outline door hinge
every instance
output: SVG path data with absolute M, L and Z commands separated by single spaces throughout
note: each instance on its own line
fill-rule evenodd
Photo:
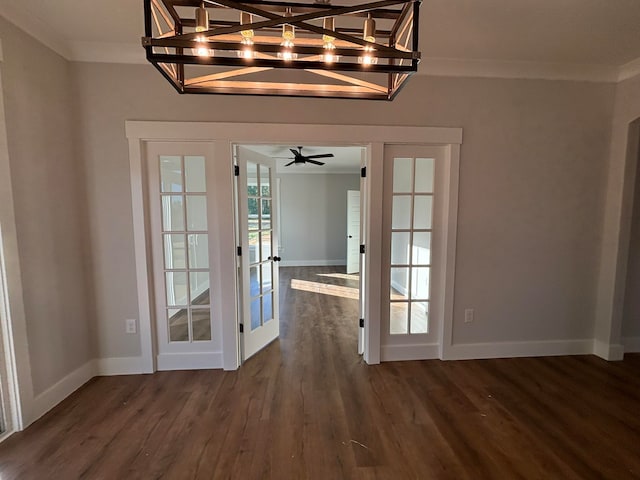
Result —
M 238 165 L 234 165 L 234 176 L 239 176 L 240 174 L 240 169 Z
M 364 254 L 365 252 L 365 246 L 366 245 L 362 244 L 360 246 L 360 254 Z
M 243 247 L 239 246 L 237 248 L 237 256 L 242 256 L 242 248 Z
M 361 176 L 362 178 L 366 178 L 366 166 L 361 168 Z
M 244 333 L 244 326 L 241 322 L 239 325 L 239 331 L 240 333 Z
M 360 318 L 359 321 L 359 326 L 360 328 L 364 328 L 364 318 Z

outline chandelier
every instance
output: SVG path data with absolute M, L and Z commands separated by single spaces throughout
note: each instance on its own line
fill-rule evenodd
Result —
M 264 0 L 235 1 L 231 0 L 144 0 L 145 37 L 141 39 L 148 61 L 181 93 L 245 94 L 336 98 L 393 99 L 417 68 L 420 57 L 418 49 L 418 29 L 420 0 L 381 0 L 355 5 L 333 6 L 327 0 L 305 3 Z

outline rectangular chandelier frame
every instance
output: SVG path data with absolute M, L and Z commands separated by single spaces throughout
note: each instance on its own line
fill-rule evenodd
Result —
M 417 70 L 420 57 L 418 38 L 420 0 L 382 0 L 346 6 L 335 6 L 328 3 L 305 3 L 263 0 L 246 0 L 242 2 L 231 0 L 144 0 L 145 36 L 141 39 L 148 60 L 181 94 L 231 94 L 373 99 L 392 100 Z M 383 27 L 376 30 L 376 22 Z

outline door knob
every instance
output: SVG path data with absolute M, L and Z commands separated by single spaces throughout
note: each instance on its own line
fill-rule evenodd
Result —
M 274 256 L 273 258 L 274 262 L 278 262 L 281 261 L 281 257 L 277 256 Z
M 352 235 L 348 235 L 348 238 L 353 238 L 353 236 Z

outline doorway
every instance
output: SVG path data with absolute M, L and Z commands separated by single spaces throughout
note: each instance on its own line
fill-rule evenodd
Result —
M 279 144 L 234 144 L 234 162 L 236 173 L 236 233 L 239 239 L 238 284 L 238 314 L 241 334 L 239 344 L 242 361 L 246 360 L 277 338 L 281 327 L 295 321 L 295 312 L 286 304 L 302 297 L 300 291 L 325 296 L 325 308 L 332 308 L 332 301 L 341 303 L 340 308 L 348 317 L 341 325 L 351 326 L 354 339 L 358 338 L 357 352 L 363 354 L 363 339 L 361 321 L 363 310 L 360 242 L 360 213 L 365 211 L 360 204 L 360 191 L 364 179 L 361 174 L 366 155 L 366 148 L 361 146 L 323 145 L 292 146 Z M 357 243 L 355 259 L 352 254 L 354 236 Z

